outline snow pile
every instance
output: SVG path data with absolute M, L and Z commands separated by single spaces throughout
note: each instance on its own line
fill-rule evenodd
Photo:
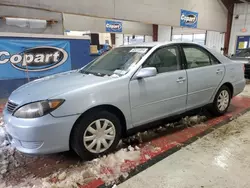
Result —
M 4 122 L 3 123 L 3 119 L 4 118 L 0 117 L 0 127 L 3 126 Z
M 122 149 L 112 154 L 95 159 L 89 162 L 85 163 L 81 165 L 77 165 L 66 171 L 58 172 L 49 177 L 44 179 L 41 187 L 45 188 L 54 187 L 59 188 L 72 187 L 76 187 L 86 184 L 91 181 L 99 178 L 103 180 L 107 184 L 113 184 L 122 176 L 126 178 L 128 175 L 127 169 L 129 169 L 126 163 L 128 161 L 136 163 L 140 161 L 140 151 L 138 147 L 129 146 L 128 148 Z M 38 188 L 40 186 L 34 186 L 34 188 Z
M 0 179 L 1 179 L 3 175 L 7 173 L 9 166 L 16 167 L 20 166 L 19 165 L 19 163 L 15 158 L 15 148 L 11 147 L 11 146 L 8 140 L 7 139 L 6 132 L 4 128 L 5 127 L 0 127 Z
M 180 121 L 180 123 L 186 126 L 190 126 L 204 122 L 207 118 L 205 117 L 207 116 L 201 116 L 198 115 L 189 117 L 188 116 L 184 118 Z
M 179 121 L 173 123 L 169 123 L 143 132 L 139 132 L 135 135 L 133 135 L 127 138 L 124 138 L 123 141 L 125 143 L 128 145 L 138 144 L 149 141 L 162 135 L 164 135 L 172 128 L 178 128 L 194 126 L 206 126 L 206 124 L 200 124 L 203 122 L 208 118 L 205 116 L 196 115 L 194 116 L 187 116 L 183 118 Z
M 43 188 L 42 181 L 41 179 L 36 179 L 32 177 L 27 177 L 25 182 L 21 182 L 17 185 L 11 186 L 13 185 L 6 185 L 6 183 L 0 183 L 0 188 Z
M 4 128 L 0 126 L 0 148 L 2 144 L 6 139 L 6 136 Z M 1 120 L 0 119 L 0 121 L 1 121 Z
M 9 163 L 9 158 L 14 155 L 14 150 L 9 147 L 9 143 L 6 138 L 5 131 L 3 127 L 0 127 L 0 177 L 7 172 L 8 167 Z
M 14 156 L 14 152 L 16 151 L 12 148 L 13 147 L 8 146 L 0 148 L 0 176 L 4 175 L 8 170 L 8 168 L 9 164 L 15 161 Z M 17 162 L 15 165 L 18 166 Z
M 104 182 L 108 184 L 112 184 L 116 182 L 117 179 L 122 175 L 125 179 L 128 175 L 128 171 L 127 173 L 126 168 L 129 168 L 129 163 L 127 167 L 125 161 L 132 161 L 136 163 L 139 162 L 140 158 L 140 152 L 138 148 L 134 148 L 131 146 L 129 146 L 128 149 L 122 149 L 115 153 L 107 156 L 108 157 L 105 156 L 99 159 L 92 161 L 94 168 L 91 169 L 92 173 L 96 175 L 96 177 L 101 178 Z M 104 170 L 104 173 L 100 172 Z
M 5 131 L 3 127 L 0 127 L 0 177 L 7 172 L 8 167 L 9 163 L 8 158 L 12 155 L 10 154 L 14 151 L 9 152 L 8 141 L 6 139 Z

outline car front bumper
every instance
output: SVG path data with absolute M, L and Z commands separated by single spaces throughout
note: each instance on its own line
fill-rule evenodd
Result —
M 6 127 L 7 135 L 10 139 L 13 146 L 18 150 L 24 153 L 31 154 L 44 154 L 55 153 L 69 150 L 69 145 L 70 133 L 73 126 L 75 122 L 79 116 L 77 115 L 62 117 L 53 117 L 52 115 L 48 114 L 44 116 L 39 118 L 29 119 L 17 118 L 13 116 L 5 109 L 3 113 L 4 126 Z

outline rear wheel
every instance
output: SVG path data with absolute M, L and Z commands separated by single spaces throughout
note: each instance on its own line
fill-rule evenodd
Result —
M 120 120 L 113 114 L 109 112 L 105 111 L 98 111 L 90 113 L 84 115 L 73 128 L 71 136 L 71 146 L 76 153 L 82 158 L 87 160 L 109 153 L 115 150 L 118 144 L 121 137 L 121 127 Z
M 211 112 L 215 115 L 220 116 L 218 115 L 223 115 L 227 111 L 230 104 L 231 99 L 232 95 L 231 91 L 230 90 L 227 86 L 223 85 L 218 91 L 215 97 L 211 110 Z

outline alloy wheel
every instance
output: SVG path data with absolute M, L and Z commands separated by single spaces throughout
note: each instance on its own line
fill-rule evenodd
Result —
M 227 90 L 222 90 L 219 95 L 217 101 L 217 106 L 220 111 L 222 111 L 226 110 L 229 104 L 230 98 L 230 96 Z

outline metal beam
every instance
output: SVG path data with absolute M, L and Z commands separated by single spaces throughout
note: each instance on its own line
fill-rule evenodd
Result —
M 221 0 L 221 1 L 227 9 L 228 14 L 227 15 L 227 27 L 225 35 L 224 46 L 224 55 L 227 55 L 228 53 L 229 44 L 231 31 L 232 21 L 233 17 L 234 3 L 237 1 L 233 0 Z

